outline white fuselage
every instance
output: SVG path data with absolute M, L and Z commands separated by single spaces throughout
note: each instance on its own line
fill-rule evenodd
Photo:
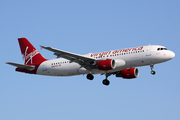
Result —
M 91 72 L 93 74 L 106 73 L 110 73 L 122 70 L 128 68 L 136 67 L 141 66 L 149 65 L 151 64 L 155 64 L 167 61 L 173 58 L 175 55 L 173 52 L 166 49 L 165 48 L 165 47 L 157 45 L 147 45 L 149 46 L 145 46 L 132 48 L 117 50 L 104 52 L 91 54 L 91 53 L 84 55 L 84 56 L 93 58 L 97 60 L 97 61 L 102 60 L 110 59 L 114 59 L 116 63 L 116 65 L 115 69 L 110 70 L 106 71 L 103 70 L 93 69 L 91 71 L 86 69 L 77 63 L 76 62 L 72 62 L 66 59 L 62 58 L 50 60 L 44 61 L 46 62 L 41 63 L 37 70 L 37 74 L 43 75 L 56 76 L 70 76 L 74 75 L 87 74 Z

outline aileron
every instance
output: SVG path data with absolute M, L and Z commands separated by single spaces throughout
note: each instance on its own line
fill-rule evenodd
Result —
M 54 48 L 41 46 L 43 48 L 50 51 L 54 52 L 54 55 L 58 56 L 56 57 L 61 57 L 69 60 L 75 62 L 79 63 L 80 61 L 83 62 L 81 61 L 85 62 L 88 62 L 95 61 L 95 59 L 89 57 L 85 57 L 85 56 L 72 53 L 64 51 L 57 49 Z

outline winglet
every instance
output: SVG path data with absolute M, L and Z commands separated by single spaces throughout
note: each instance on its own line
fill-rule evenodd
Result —
M 43 48 L 44 47 L 40 45 L 41 51 Z

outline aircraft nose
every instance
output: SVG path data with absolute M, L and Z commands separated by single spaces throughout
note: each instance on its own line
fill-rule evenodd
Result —
M 175 57 L 175 53 L 171 51 L 169 55 L 170 59 L 171 59 Z

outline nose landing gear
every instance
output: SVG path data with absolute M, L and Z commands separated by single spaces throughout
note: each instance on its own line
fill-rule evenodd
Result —
M 151 70 L 151 74 L 154 75 L 155 75 L 156 72 L 152 69 L 154 69 L 154 64 L 152 64 L 154 63 L 150 64 Z

